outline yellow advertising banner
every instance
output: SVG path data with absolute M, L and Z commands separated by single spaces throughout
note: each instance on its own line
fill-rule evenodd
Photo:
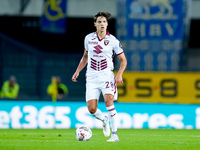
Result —
M 139 73 L 135 72 L 124 72 L 123 77 L 124 82 L 123 84 L 118 86 L 118 93 L 119 95 L 118 102 L 134 102 L 165 103 L 171 103 L 200 104 L 200 73 L 166 73 L 154 72 L 156 73 L 148 72 Z

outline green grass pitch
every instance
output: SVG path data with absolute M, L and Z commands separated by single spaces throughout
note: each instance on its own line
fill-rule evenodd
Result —
M 79 150 L 77 149 L 86 150 L 146 150 L 200 150 L 200 130 L 187 130 L 165 129 L 118 129 L 118 133 L 120 140 L 119 142 L 105 142 L 108 138 L 104 137 L 101 129 L 92 129 L 93 136 L 90 141 L 77 141 L 75 137 L 75 129 L 0 129 L 0 150 Z

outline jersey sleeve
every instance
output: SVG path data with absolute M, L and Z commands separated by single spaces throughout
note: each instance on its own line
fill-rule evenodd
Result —
M 87 45 L 88 41 L 87 43 L 88 38 L 87 37 L 89 36 L 86 36 L 84 40 L 84 47 L 87 52 L 88 50 L 88 43 Z
M 119 55 L 123 53 L 123 50 L 121 45 L 119 41 L 120 40 L 115 39 L 114 50 L 117 55 Z

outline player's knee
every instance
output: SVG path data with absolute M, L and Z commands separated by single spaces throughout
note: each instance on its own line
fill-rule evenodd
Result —
M 106 101 L 105 103 L 106 107 L 112 106 L 113 104 L 113 100 L 109 100 L 111 101 Z
M 105 102 L 106 107 L 112 106 L 113 104 L 113 99 L 107 99 Z
M 113 104 L 113 97 L 114 99 L 113 95 L 105 95 L 104 99 L 105 97 L 105 103 L 106 107 L 112 106 Z
M 89 107 L 88 109 L 91 114 L 94 114 L 96 111 L 97 109 L 94 105 L 93 107 Z

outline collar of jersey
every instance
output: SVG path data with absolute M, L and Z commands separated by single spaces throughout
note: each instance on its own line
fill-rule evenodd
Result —
M 99 41 L 103 41 L 101 40 L 105 39 L 106 36 L 111 36 L 109 35 L 111 34 L 107 31 L 106 35 L 104 38 L 100 39 L 99 38 L 97 34 L 97 30 L 94 34 L 98 39 Z

